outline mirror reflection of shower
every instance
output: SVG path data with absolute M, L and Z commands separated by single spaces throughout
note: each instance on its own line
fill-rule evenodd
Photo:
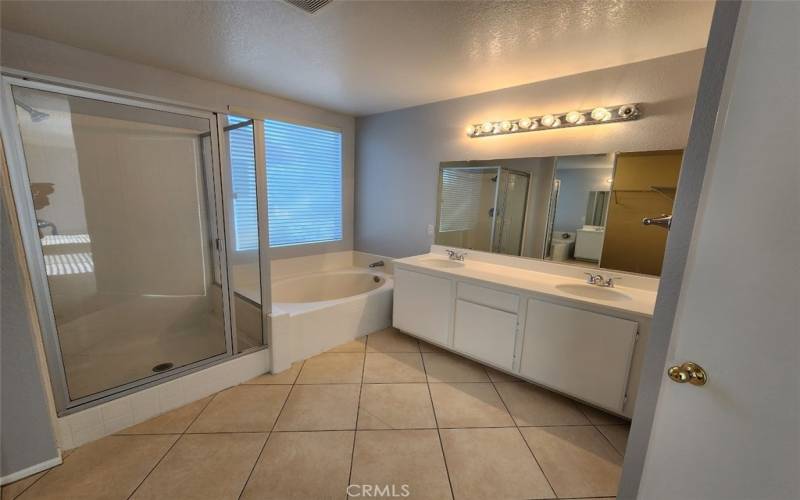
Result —
M 528 172 L 512 170 L 501 166 L 449 166 L 441 168 L 438 220 L 437 244 L 449 245 L 476 250 L 496 252 L 513 255 L 520 255 L 523 247 L 523 235 L 530 177 Z

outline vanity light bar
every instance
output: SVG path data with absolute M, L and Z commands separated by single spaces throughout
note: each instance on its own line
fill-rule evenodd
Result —
M 468 126 L 466 130 L 467 135 L 472 138 L 528 132 L 571 127 L 594 125 L 634 120 L 642 116 L 639 104 L 625 104 L 581 110 L 575 110 L 567 112 L 493 122 L 489 121 Z

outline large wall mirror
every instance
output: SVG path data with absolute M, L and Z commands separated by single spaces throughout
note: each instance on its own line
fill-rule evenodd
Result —
M 663 227 L 643 224 L 643 219 L 664 217 L 671 214 L 682 157 L 682 150 L 658 151 L 454 162 L 445 162 L 440 165 L 435 243 L 446 246 L 548 260 L 593 268 L 603 268 L 650 275 L 660 275 L 667 233 Z

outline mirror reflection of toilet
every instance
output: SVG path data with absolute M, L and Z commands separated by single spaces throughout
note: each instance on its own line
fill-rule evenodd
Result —
M 551 243 L 550 254 L 553 261 L 566 261 L 571 260 L 576 237 L 574 233 L 566 232 L 554 234 Z

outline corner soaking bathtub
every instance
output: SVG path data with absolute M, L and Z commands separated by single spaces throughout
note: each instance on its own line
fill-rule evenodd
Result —
M 273 374 L 288 369 L 293 362 L 307 358 L 364 335 L 391 326 L 393 279 L 391 275 L 362 268 L 352 267 L 338 270 L 291 276 L 275 280 L 272 284 L 271 340 L 270 345 Z M 244 289 L 239 286 L 236 292 L 252 300 L 260 299 L 257 289 Z

